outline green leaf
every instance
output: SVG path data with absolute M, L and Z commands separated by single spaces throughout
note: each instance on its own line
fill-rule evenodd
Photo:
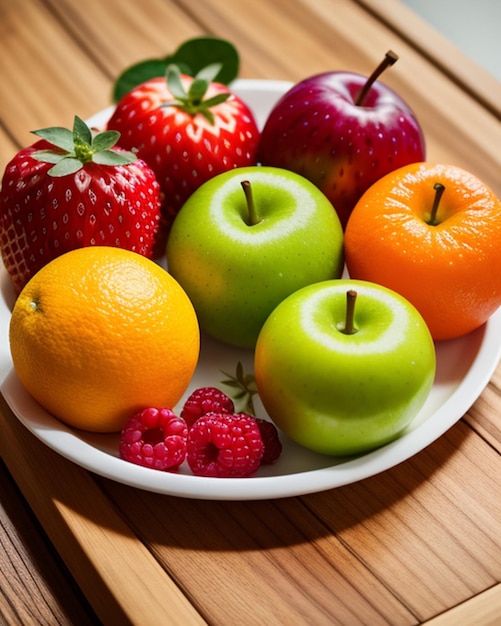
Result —
M 115 103 L 119 102 L 124 96 L 136 86 L 153 78 L 164 76 L 168 64 L 166 60 L 162 59 L 149 59 L 135 64 L 125 70 L 118 78 L 115 83 L 112 96 Z
M 217 81 L 224 84 L 228 84 L 238 76 L 240 62 L 239 55 L 234 45 L 228 41 L 223 39 L 212 37 L 201 37 L 188 40 L 179 46 L 177 50 L 169 59 L 169 63 L 184 63 L 190 67 L 192 76 L 197 75 L 199 71 L 214 63 L 221 64 L 221 68 L 214 78 Z
M 66 157 L 62 159 L 47 172 L 50 175 L 56 177 L 60 177 L 75 173 L 83 167 L 82 162 L 78 159 L 74 157 Z
M 75 115 L 74 119 L 73 130 L 73 134 L 74 144 L 81 144 L 90 145 L 92 141 L 92 133 L 90 129 L 83 119 Z
M 222 370 L 220 372 L 229 378 L 219 381 L 223 384 L 234 389 L 238 389 L 238 392 L 232 394 L 233 400 L 245 400 L 242 410 L 247 413 L 255 416 L 255 410 L 253 398 L 258 392 L 254 375 L 245 373 L 242 362 L 240 360 L 236 366 L 235 375 L 232 375 Z
M 222 67 L 222 63 L 213 63 L 202 68 L 196 75 L 195 78 L 201 80 L 203 80 L 209 83 L 215 80 L 220 71 Z
M 96 152 L 92 157 L 92 161 L 97 164 L 104 165 L 118 166 L 119 165 L 125 165 L 129 164 L 133 162 L 137 159 L 137 156 L 131 152 L 119 152 L 112 150 L 105 150 L 100 152 Z
M 124 70 L 117 79 L 114 85 L 112 96 L 115 104 L 136 86 L 152 78 L 165 76 L 168 65 L 173 64 L 177 66 L 181 72 L 188 75 L 195 76 L 203 69 L 216 63 L 221 66 L 213 80 L 227 85 L 238 76 L 240 63 L 239 55 L 235 47 L 229 41 L 213 37 L 201 37 L 188 40 L 182 44 L 175 52 L 161 59 L 148 59 L 137 63 Z
M 214 96 L 204 101 L 204 104 L 207 108 L 212 107 L 225 101 L 229 98 L 230 94 L 226 93 L 222 93 Z
M 208 82 L 202 79 L 195 78 L 191 84 L 189 90 L 188 95 L 191 101 L 195 103 L 200 102 L 205 94 L 208 88 Z
M 74 149 L 74 144 L 73 133 L 68 129 L 61 127 L 52 127 L 33 131 L 31 132 L 39 137 L 48 141 L 52 144 L 68 152 L 72 152 Z
M 95 135 L 91 143 L 92 148 L 95 152 L 106 150 L 114 146 L 117 142 L 120 136 L 120 132 L 113 130 L 101 132 Z
M 39 161 L 53 164 L 57 163 L 68 156 L 68 152 L 59 152 L 55 150 L 48 149 L 46 150 L 39 150 L 31 153 L 31 157 Z
M 169 90 L 174 97 L 182 101 L 187 99 L 188 95 L 185 90 L 181 80 L 179 69 L 176 65 L 170 64 L 167 68 L 166 77 Z

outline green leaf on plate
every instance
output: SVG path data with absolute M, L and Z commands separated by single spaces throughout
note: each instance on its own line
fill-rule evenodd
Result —
M 113 90 L 113 101 L 116 103 L 133 88 L 149 79 L 165 75 L 168 65 L 173 64 L 177 65 L 182 73 L 194 76 L 207 66 L 216 63 L 222 65 L 215 78 L 217 82 L 228 84 L 238 76 L 240 61 L 236 48 L 229 41 L 213 37 L 201 37 L 188 40 L 179 46 L 175 52 L 162 59 L 150 59 L 139 62 L 126 69 L 116 80 Z

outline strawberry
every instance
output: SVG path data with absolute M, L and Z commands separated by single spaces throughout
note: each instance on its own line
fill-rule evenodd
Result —
M 255 155 L 259 138 L 259 131 L 252 113 L 246 104 L 226 86 L 212 81 L 221 65 L 215 64 L 203 69 L 194 78 L 180 73 L 178 67 L 168 66 L 166 77 L 154 78 L 134 88 L 120 100 L 108 123 L 108 129 L 118 130 L 121 134 L 120 145 L 136 154 L 148 163 L 155 172 L 164 194 L 163 215 L 163 227 L 166 235 L 175 216 L 190 194 L 204 182 L 219 173 L 236 167 L 256 164 Z
M 134 155 L 114 146 L 120 133 L 107 131 L 93 135 L 88 126 L 80 118 L 75 117 L 73 131 L 59 127 L 33 131 L 41 140 L 17 153 L 6 167 L 0 192 L 0 244 L 3 261 L 16 293 L 20 291 L 32 275 L 55 257 L 73 249 L 93 245 L 106 245 L 125 248 L 151 258 L 157 254 L 156 243 L 159 231 L 161 198 L 159 185 L 152 170 Z

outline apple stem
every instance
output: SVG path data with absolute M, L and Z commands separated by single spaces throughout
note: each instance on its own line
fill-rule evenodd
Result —
M 241 181 L 241 184 L 246 198 L 247 204 L 247 223 L 249 226 L 256 225 L 260 220 L 257 215 L 253 197 L 251 185 L 248 180 Z
M 346 306 L 346 313 L 344 323 L 344 327 L 339 329 L 345 334 L 355 334 L 357 330 L 354 325 L 354 317 L 355 305 L 357 296 L 357 292 L 351 289 L 347 291 Z
M 443 194 L 445 190 L 445 186 L 441 183 L 438 182 L 434 184 L 435 195 L 433 205 L 431 211 L 430 218 L 427 223 L 434 226 L 439 224 L 440 222 L 437 218 L 437 214 L 440 202 Z
M 390 66 L 394 64 L 399 58 L 397 54 L 391 50 L 386 52 L 386 53 L 384 58 L 369 77 L 364 86 L 359 93 L 355 102 L 355 106 L 362 106 L 365 99 L 370 89 L 379 76 Z

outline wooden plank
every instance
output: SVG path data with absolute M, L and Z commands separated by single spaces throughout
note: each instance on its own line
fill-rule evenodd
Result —
M 14 155 L 21 147 L 4 129 L 0 127 L 0 183 L 6 165 Z
M 12 626 L 22 626 L 35 623 L 55 624 L 70 623 L 74 626 L 91 626 L 96 623 L 96 617 L 52 547 L 11 477 L 4 464 L 0 461 L 0 543 L 2 555 L 2 565 L 0 569 L 0 623 Z
M 501 457 L 462 421 L 440 439 L 404 464 L 373 478 L 331 492 L 327 495 L 315 494 L 303 500 L 328 525 L 330 530 L 395 594 L 420 621 L 428 619 L 487 590 L 501 579 L 501 499 L 495 495 L 500 493 Z
M 202 624 L 206 623 L 144 545 L 140 543 L 120 514 L 116 511 L 96 484 L 90 474 L 53 452 L 29 433 L 13 415 L 4 400 L 0 397 L 0 421 L 2 428 L 0 443 L 0 454 L 45 530 L 87 598 L 103 623 L 116 624 L 132 623 L 144 626 Z
M 494 76 L 465 54 L 454 44 L 429 24 L 418 14 L 399 0 L 355 0 L 361 5 L 370 11 L 376 17 L 398 33 L 412 45 L 423 57 L 428 59 L 438 67 L 467 93 L 474 98 L 501 121 L 501 84 Z
M 500 411 L 501 385 L 501 364 L 497 369 L 489 384 L 484 391 L 481 396 L 464 418 L 484 439 L 501 454 L 501 424 L 499 418 Z
M 501 584 L 498 584 L 480 594 L 463 604 L 456 606 L 449 610 L 424 623 L 427 626 L 457 626 L 460 624 L 464 626 L 470 625 L 475 626 L 498 626 L 501 620 Z
M 45 0 L 53 13 L 71 36 L 73 41 L 77 42 L 87 56 L 95 61 L 97 67 L 102 67 L 107 76 L 113 79 L 124 69 L 134 63 L 150 58 L 162 57 L 172 52 L 185 40 L 205 34 L 196 20 L 196 11 L 183 11 L 174 1 L 156 0 L 149 0 L 145 3 L 119 0 L 88 0 L 84 3 L 76 2 L 72 0 Z
M 331 533 L 321 518 L 314 514 L 297 498 L 257 502 L 214 502 L 172 498 L 136 490 L 108 481 L 101 481 L 109 496 L 131 523 L 142 541 L 153 547 L 155 555 L 189 597 L 195 598 L 210 623 L 222 626 L 266 624 L 271 626 L 287 624 L 309 624 L 322 625 L 363 623 L 380 626 L 415 624 L 415 618 L 388 586 L 366 568 L 365 564 L 344 540 Z
M 35 0 L 16 2 L 9 0 L 2 12 L 2 35 L 0 42 L 2 93 L 1 115 L 3 125 L 8 128 L 12 138 L 22 146 L 32 143 L 34 138 L 29 131 L 38 128 L 53 125 L 71 126 L 75 114 L 85 117 L 109 104 L 109 80 L 95 65 L 92 60 L 86 57 L 69 35 L 54 18 L 52 14 L 41 1 Z

